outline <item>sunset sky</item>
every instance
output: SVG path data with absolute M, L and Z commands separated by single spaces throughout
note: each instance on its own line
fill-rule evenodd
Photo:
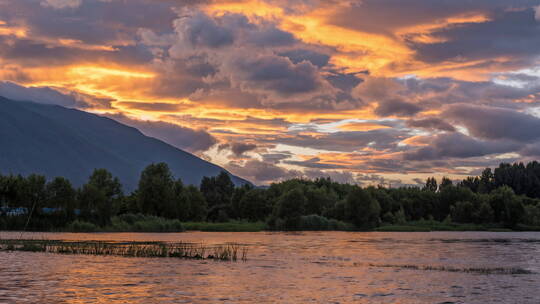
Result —
M 329 176 L 341 182 L 395 185 L 422 183 L 427 176 L 459 178 L 478 174 L 482 168 L 503 162 L 526 161 L 540 158 L 540 0 L 248 0 L 244 1 L 146 0 L 0 0 L 0 95 L 10 98 L 56 104 L 104 115 L 140 129 L 144 134 L 158 138 L 221 166 L 257 184 L 265 184 L 288 178 Z

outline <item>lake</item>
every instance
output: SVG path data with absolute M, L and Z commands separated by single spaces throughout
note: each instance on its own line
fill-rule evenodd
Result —
M 104 256 L 67 255 L 25 252 L 0 252 L 0 303 L 416 303 L 540 303 L 540 232 L 440 232 L 418 233 L 370 232 L 224 233 L 187 232 L 166 234 L 148 233 L 24 233 L 23 238 L 82 240 L 201 242 L 209 245 L 235 241 L 250 246 L 247 262 L 223 262 L 207 260 L 189 260 L 170 258 L 136 258 Z M 14 232 L 0 232 L 0 238 L 19 238 L 21 234 Z

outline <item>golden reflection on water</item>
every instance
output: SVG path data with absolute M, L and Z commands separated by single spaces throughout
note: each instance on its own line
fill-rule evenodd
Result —
M 540 275 L 483 275 L 471 273 L 415 270 L 389 267 L 373 267 L 368 264 L 425 265 L 467 267 L 519 267 L 540 273 L 540 233 L 356 233 L 334 232 L 286 233 L 213 233 L 191 232 L 164 234 L 142 233 L 109 233 L 87 234 L 53 233 L 27 233 L 23 237 L 74 240 L 88 240 L 202 242 L 209 245 L 230 242 L 248 243 L 250 248 L 247 262 L 224 262 L 185 260 L 170 258 L 131 258 L 108 256 L 73 256 L 42 253 L 12 252 L 0 252 L 0 303 L 419 303 L 540 303 Z M 1 238 L 17 238 L 20 234 L 1 232 Z

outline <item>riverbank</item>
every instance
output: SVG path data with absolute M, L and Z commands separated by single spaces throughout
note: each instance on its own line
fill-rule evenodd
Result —
M 512 229 L 499 225 L 491 224 L 487 225 L 468 223 L 449 223 L 433 221 L 416 221 L 414 222 L 408 222 L 403 224 L 383 225 L 374 229 L 374 231 L 383 232 L 419 232 L 442 231 L 478 231 L 501 232 L 537 231 L 540 231 L 540 227 L 523 225 L 519 224 Z
M 107 232 L 146 232 L 169 233 L 189 231 L 218 232 L 251 232 L 274 231 L 283 231 L 279 229 L 272 229 L 264 222 L 233 221 L 223 222 L 181 222 L 178 220 L 149 216 L 128 214 L 112 218 L 111 222 L 105 225 L 100 226 L 90 222 L 76 220 L 63 227 L 54 227 L 39 229 L 27 229 L 28 231 L 51 232 L 98 232 L 102 233 Z M 495 232 L 528 231 L 540 231 L 540 227 L 519 224 L 510 229 L 501 225 L 493 224 L 482 224 L 443 222 L 423 220 L 424 221 L 413 221 L 400 224 L 392 224 L 382 223 L 379 227 L 371 229 L 360 229 L 356 228 L 351 224 L 340 222 L 340 225 L 309 225 L 305 224 L 298 227 L 295 231 L 364 231 L 387 232 L 419 232 L 442 231 L 488 231 Z M 0 226 L 0 230 L 11 231 L 22 231 L 24 226 L 18 227 L 17 226 L 10 229 L 6 229 Z

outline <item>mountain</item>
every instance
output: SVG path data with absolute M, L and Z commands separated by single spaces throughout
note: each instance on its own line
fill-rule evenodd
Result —
M 220 167 L 154 138 L 146 136 L 136 129 L 122 124 L 111 119 L 85 112 L 53 105 L 40 104 L 29 102 L 15 101 L 0 97 L 0 174 L 18 174 L 27 175 L 33 173 L 42 174 L 49 178 L 60 176 L 68 178 L 76 187 L 84 184 L 95 168 L 105 168 L 119 178 L 127 191 L 136 189 L 141 171 L 151 163 L 164 162 L 168 164 L 174 176 L 182 179 L 184 183 L 198 185 L 203 176 L 214 176 L 225 170 Z M 241 178 L 231 175 L 233 182 L 238 185 L 249 183 Z

